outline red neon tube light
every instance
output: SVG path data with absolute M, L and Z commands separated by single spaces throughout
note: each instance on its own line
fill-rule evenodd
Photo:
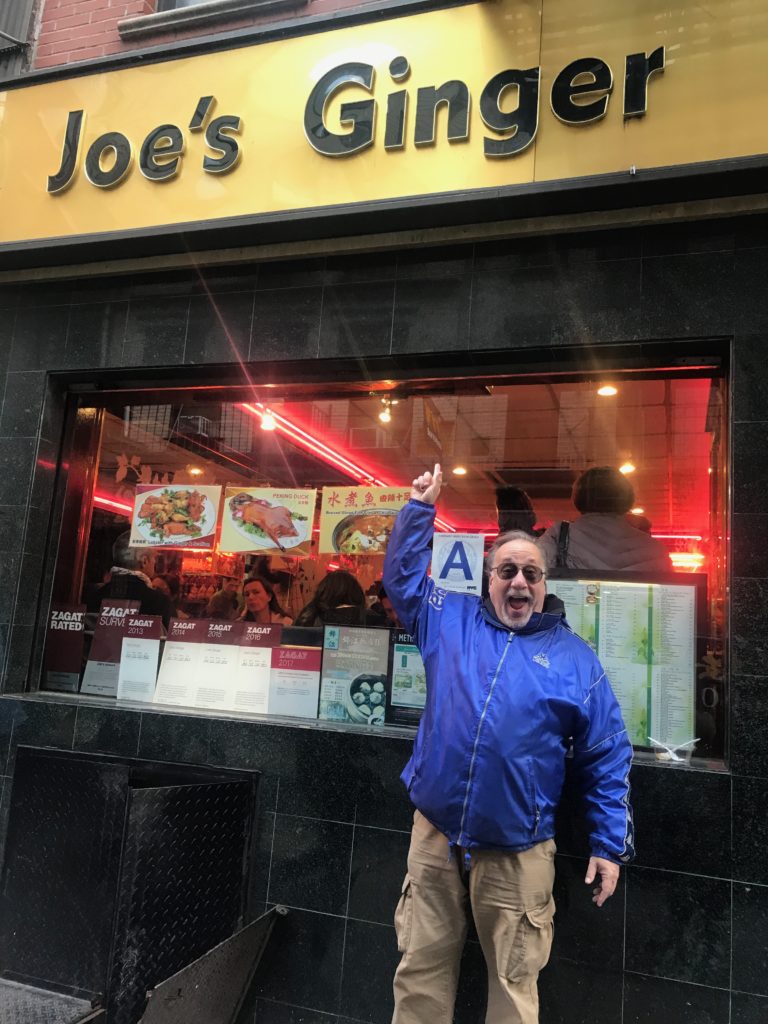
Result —
M 93 499 L 93 504 L 106 510 L 111 511 L 115 511 L 130 517 L 132 510 L 132 506 L 115 500 L 104 495 L 94 494 Z
M 277 430 L 294 442 L 334 466 L 359 483 L 381 487 L 398 486 L 387 482 L 354 462 L 337 447 L 332 448 L 294 423 L 273 410 L 270 410 Z M 266 410 L 264 404 L 258 403 L 241 403 L 240 407 L 251 415 L 261 420 Z M 456 527 L 437 516 L 434 523 L 444 532 L 456 532 Z

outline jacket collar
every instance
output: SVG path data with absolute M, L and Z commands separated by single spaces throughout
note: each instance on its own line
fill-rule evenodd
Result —
M 553 594 L 546 594 L 543 610 L 532 614 L 526 626 L 518 630 L 512 631 L 519 635 L 529 635 L 549 630 L 560 624 L 565 624 L 565 607 L 561 599 Z M 502 623 L 497 616 L 489 597 L 486 597 L 482 604 L 483 617 L 492 625 L 507 632 L 511 631 L 509 627 Z

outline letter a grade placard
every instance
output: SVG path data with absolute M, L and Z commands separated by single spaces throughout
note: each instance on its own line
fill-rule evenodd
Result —
M 480 595 L 482 588 L 482 580 L 484 545 L 484 538 L 482 534 L 458 534 L 434 533 L 431 575 L 436 585 L 443 589 L 455 592 Z

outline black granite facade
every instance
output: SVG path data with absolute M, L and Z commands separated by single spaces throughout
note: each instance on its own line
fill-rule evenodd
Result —
M 719 339 L 730 344 L 732 468 L 730 638 L 730 773 L 636 764 L 633 775 L 639 853 L 612 901 L 599 912 L 591 904 L 583 881 L 584 839 L 565 812 L 559 839 L 556 938 L 553 960 L 541 977 L 542 1024 L 644 1024 L 660 1020 L 686 1024 L 766 1024 L 768 1005 L 768 523 L 768 217 L 754 216 L 729 221 L 502 242 L 394 254 L 329 258 L 244 268 L 0 288 L 0 372 L 4 379 L 0 429 L 0 641 L 6 699 L 0 700 L 0 755 L 6 809 L 15 747 L 22 742 L 263 771 L 256 898 L 294 908 L 273 936 L 246 1019 L 264 1024 L 387 1024 L 391 1011 L 391 976 L 397 959 L 391 917 L 404 868 L 411 811 L 397 778 L 411 746 L 405 734 L 305 729 L 253 721 L 119 709 L 62 698 L 22 696 L 35 682 L 38 614 L 50 587 L 51 559 L 46 555 L 61 429 L 61 371 L 87 380 L 105 369 L 262 362 L 299 361 L 349 358 L 364 377 L 366 358 L 423 352 L 426 365 L 439 365 L 440 355 L 497 351 L 514 362 L 514 350 L 535 349 L 552 362 L 574 345 L 599 356 L 600 346 L 639 341 L 672 347 L 679 339 Z M 468 943 L 455 1020 L 468 1023 L 481 1019 L 484 968 L 477 944 Z

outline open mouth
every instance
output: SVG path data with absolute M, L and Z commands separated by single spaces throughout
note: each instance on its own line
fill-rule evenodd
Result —
M 530 600 L 529 596 L 512 596 L 508 598 L 508 605 L 512 611 L 519 612 L 526 608 Z

